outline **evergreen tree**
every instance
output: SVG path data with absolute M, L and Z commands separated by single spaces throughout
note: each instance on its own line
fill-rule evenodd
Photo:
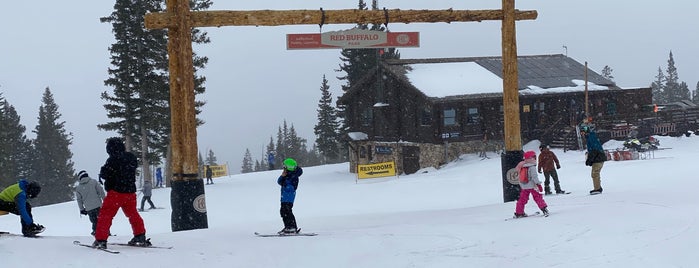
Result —
M 666 72 L 666 77 L 665 86 L 663 87 L 663 91 L 666 103 L 678 101 L 683 100 L 681 99 L 682 91 L 679 79 L 677 68 L 675 67 L 675 63 L 672 52 L 670 52 L 668 62 L 668 66 Z
M 655 77 L 656 79 L 651 85 L 653 102 L 657 104 L 659 104 L 666 103 L 666 99 L 663 90 L 665 83 L 666 78 L 661 68 L 659 66 L 658 69 L 658 73 Z
M 245 155 L 244 153 L 243 163 L 241 167 L 241 173 L 249 173 L 253 171 L 253 162 L 251 154 L 249 149 L 246 148 Z
M 288 157 L 287 150 L 287 143 L 286 143 L 288 134 L 288 130 L 287 127 L 286 122 L 284 119 L 283 126 L 278 128 L 277 138 L 276 151 L 277 153 L 275 159 L 277 165 L 275 166 L 281 166 L 281 164 L 286 157 Z
M 205 162 L 208 165 L 218 165 L 217 163 L 217 159 L 214 153 L 211 149 L 209 149 Z
M 603 77 L 613 82 L 614 76 L 612 75 L 613 69 L 607 65 L 604 65 L 606 66 L 602 69 L 601 73 Z
M 25 178 L 31 174 L 32 152 L 31 142 L 26 136 L 26 127 L 20 123 L 20 117 L 13 106 L 5 99 L 0 94 L 0 189 L 15 183 L 21 178 Z
M 163 156 L 167 157 L 170 135 L 170 118 L 167 38 L 165 30 L 146 30 L 143 24 L 143 16 L 148 12 L 158 12 L 163 10 L 163 0 L 130 1 L 126 0 L 116 0 L 114 11 L 110 16 L 101 18 L 102 22 L 111 23 L 116 41 L 110 48 L 112 67 L 108 71 L 110 77 L 104 81 L 106 85 L 114 88 L 112 94 L 103 91 L 101 97 L 107 102 L 104 106 L 107 111 L 108 118 L 115 121 L 97 125 L 101 130 L 114 131 L 125 137 L 127 149 L 141 156 L 143 168 L 147 169 L 149 164 L 159 164 Z M 208 58 L 198 56 L 194 52 L 195 94 L 203 94 L 205 78 L 195 73 L 208 63 Z M 203 44 L 211 42 L 206 33 L 198 29 L 192 29 L 193 42 Z M 190 3 L 192 10 L 201 10 L 209 8 L 212 4 L 210 0 L 195 0 Z M 198 101 L 194 104 L 198 114 L 204 102 Z M 203 124 L 202 120 L 197 119 L 197 125 Z
M 75 176 L 72 159 L 72 153 L 69 148 L 72 143 L 72 134 L 65 131 L 65 121 L 59 121 L 61 116 L 50 89 L 47 87 L 43 95 L 42 104 L 39 109 L 38 123 L 34 131 L 36 135 L 33 145 L 35 151 L 35 155 L 32 168 L 32 179 L 38 181 L 46 190 L 37 199 L 37 204 L 53 204 L 72 200 L 74 190 Z
M 699 82 L 697 82 L 697 84 L 693 94 L 693 102 L 697 104 L 699 104 Z
M 254 170 L 255 172 L 262 171 L 263 171 L 267 169 L 263 169 L 263 162 L 262 164 L 259 160 L 255 160 Z
M 332 96 L 329 89 L 328 81 L 324 74 L 320 88 L 321 92 L 321 98 L 318 105 L 317 116 L 318 122 L 314 128 L 314 132 L 316 136 L 316 140 L 315 140 L 318 150 L 322 156 L 321 164 L 336 163 L 339 159 L 339 141 L 337 132 L 339 127 L 336 110 L 332 104 Z

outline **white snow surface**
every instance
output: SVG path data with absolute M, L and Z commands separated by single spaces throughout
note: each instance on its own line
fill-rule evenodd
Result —
M 274 233 L 283 227 L 279 212 L 279 188 L 275 182 L 280 171 L 257 172 L 215 179 L 215 184 L 205 186 L 209 229 L 171 232 L 169 189 L 153 189 L 153 201 L 164 208 L 142 213 L 149 236 L 155 245 L 170 246 L 174 249 L 156 249 L 109 246 L 122 253 L 116 255 L 72 245 L 73 240 L 91 243 L 89 219 L 80 216 L 75 201 L 35 208 L 33 213 L 37 222 L 46 226 L 47 230 L 37 239 L 8 235 L 0 236 L 0 263 L 5 267 L 433 267 L 697 267 L 694 255 L 699 247 L 699 205 L 697 201 L 699 182 L 694 165 L 699 157 L 699 137 L 658 137 L 664 150 L 655 151 L 654 159 L 606 162 L 602 171 L 603 194 L 591 196 L 590 168 L 584 165 L 584 152 L 553 150 L 561 161 L 560 177 L 563 190 L 572 191 L 569 195 L 544 196 L 552 216 L 504 221 L 514 213 L 515 202 L 503 203 L 500 157 L 491 151 L 488 159 L 482 160 L 473 154 L 464 155 L 458 160 L 438 169 L 429 168 L 412 175 L 357 181 L 354 174 L 348 173 L 348 163 L 305 168 L 298 190 L 294 211 L 299 225 L 304 231 L 319 233 L 314 237 L 256 237 L 253 232 Z M 123 213 L 118 213 L 111 230 L 110 242 L 126 242 L 132 237 L 129 225 Z M 19 217 L 11 215 L 0 216 L 0 230 L 20 233 Z M 538 210 L 531 199 L 525 209 L 530 214 Z M 525 150 L 535 149 L 537 141 L 525 144 Z M 605 148 L 617 148 L 620 142 L 607 142 Z
M 450 62 L 452 63 L 426 64 L 411 64 L 412 71 L 407 72 L 406 76 L 413 85 L 429 97 L 435 97 L 439 98 L 453 96 L 483 93 L 502 93 L 503 83 L 502 79 L 496 75 L 474 62 Z

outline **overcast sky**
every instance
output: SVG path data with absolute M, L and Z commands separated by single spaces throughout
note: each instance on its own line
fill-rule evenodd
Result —
M 341 82 L 335 77 L 345 75 L 334 71 L 340 63 L 340 50 L 286 50 L 286 33 L 314 33 L 347 29 L 354 25 L 326 25 L 322 26 L 301 26 L 204 28 L 210 35 L 212 43 L 194 48 L 200 54 L 209 57 L 210 63 L 203 72 L 207 79 L 207 92 L 198 98 L 208 102 L 200 116 L 207 123 L 198 128 L 199 149 L 203 154 L 211 148 L 221 163 L 229 162 L 231 171 L 238 174 L 245 149 L 250 149 L 254 158 L 260 160 L 265 146 L 284 120 L 294 125 L 299 135 L 307 139 L 310 145 L 316 140 L 313 132 L 322 76 L 327 75 L 335 99 L 339 95 Z M 100 23 L 99 18 L 111 14 L 115 1 L 47 1 L 25 0 L 4 2 L 0 12 L 0 92 L 18 111 L 24 124 L 30 132 L 35 128 L 42 94 L 46 86 L 51 88 L 68 131 L 73 134 L 73 151 L 76 170 L 85 169 L 95 174 L 106 158 L 104 139 L 116 134 L 97 130 L 96 124 L 108 122 L 99 93 L 112 90 L 103 85 L 110 65 L 108 47 L 114 42 L 111 25 Z M 587 61 L 591 69 L 599 73 L 606 64 L 612 67 L 616 84 L 626 87 L 649 86 L 660 67 L 665 71 L 670 50 L 674 55 L 680 81 L 685 81 L 693 91 L 699 80 L 699 33 L 696 20 L 699 2 L 687 0 L 649 1 L 558 0 L 554 1 L 520 0 L 515 3 L 519 10 L 538 10 L 538 19 L 517 22 L 518 55 L 565 54 L 582 63 Z M 496 21 L 454 23 L 412 24 L 388 23 L 389 31 L 420 31 L 420 48 L 399 48 L 402 58 L 501 56 L 501 23 Z M 352 9 L 357 7 L 357 0 L 258 0 L 254 1 L 215 1 L 212 10 L 308 9 Z M 390 9 L 455 9 L 460 10 L 501 9 L 501 0 L 379 0 L 379 7 Z

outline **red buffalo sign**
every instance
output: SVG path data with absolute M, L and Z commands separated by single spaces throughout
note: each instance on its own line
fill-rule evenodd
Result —
M 350 48 L 375 48 L 398 47 L 419 47 L 419 32 L 389 32 L 353 29 L 351 30 L 311 34 L 287 34 L 287 49 L 319 49 Z

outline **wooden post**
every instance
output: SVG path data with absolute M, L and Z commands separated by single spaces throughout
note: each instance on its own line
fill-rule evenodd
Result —
M 502 26 L 502 54 L 503 76 L 503 93 L 504 127 L 505 151 L 501 159 L 502 171 L 503 197 L 505 202 L 517 200 L 519 196 L 519 186 L 509 183 L 506 175 L 508 170 L 515 167 L 522 159 L 523 155 L 521 137 L 520 112 L 518 82 L 517 53 L 515 23 L 515 0 L 502 0 L 503 15 Z
M 194 78 L 191 32 L 192 27 L 191 14 L 188 0 L 167 0 L 167 12 L 172 15 L 172 24 L 168 29 L 168 44 L 170 83 L 170 93 L 172 162 L 171 195 L 172 210 L 171 221 L 173 231 L 208 228 L 203 181 L 199 179 L 197 150 Z
M 172 159 L 171 168 L 173 173 L 171 178 L 172 226 L 173 231 L 207 228 L 206 210 L 203 183 L 198 177 L 196 122 L 191 36 L 191 28 L 196 27 L 305 25 L 328 24 L 384 24 L 388 18 L 392 23 L 415 23 L 456 22 L 494 20 L 503 20 L 503 60 L 509 59 L 504 71 L 505 100 L 515 104 L 504 103 L 506 112 L 506 149 L 521 148 L 519 129 L 517 83 L 515 34 L 514 29 L 516 20 L 532 20 L 537 18 L 537 11 L 520 11 L 514 9 L 514 0 L 503 0 L 503 10 L 402 10 L 398 9 L 386 10 L 295 10 L 275 11 L 271 10 L 235 11 L 190 11 L 188 0 L 166 0 L 166 12 L 146 14 L 144 20 L 145 27 L 151 29 L 168 29 L 168 50 L 169 58 L 171 122 L 172 127 L 171 140 Z

